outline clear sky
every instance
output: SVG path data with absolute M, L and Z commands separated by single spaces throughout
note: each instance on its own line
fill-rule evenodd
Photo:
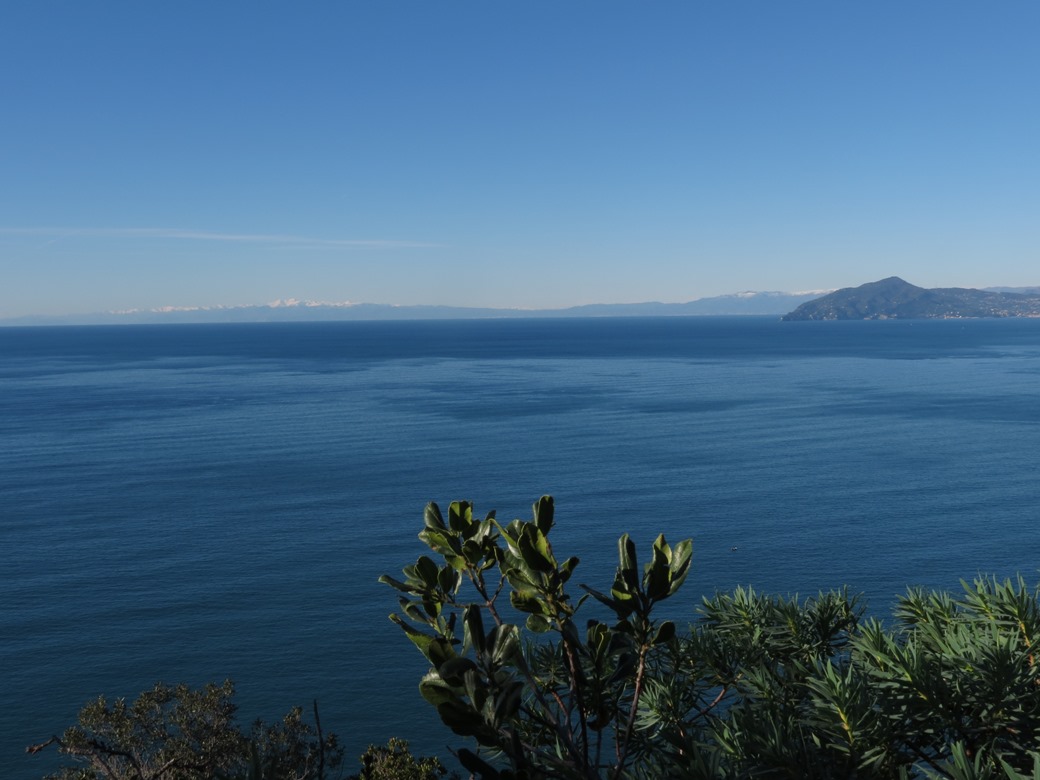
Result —
M 6 2 L 0 10 L 0 317 L 135 308 L 253 304 L 281 298 L 544 308 L 595 302 L 680 301 L 750 289 L 792 291 L 850 286 L 895 274 L 924 286 L 1040 285 L 1040 4 L 1033 0 L 793 0 L 311 1 L 99 2 Z

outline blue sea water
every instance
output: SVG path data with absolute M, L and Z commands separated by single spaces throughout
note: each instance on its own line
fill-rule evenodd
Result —
M 387 619 L 397 600 L 376 578 L 415 560 L 424 503 L 465 498 L 505 519 L 529 515 L 532 500 L 551 492 L 557 501 L 556 551 L 583 557 L 575 580 L 604 587 L 612 576 L 617 535 L 628 530 L 644 552 L 657 533 L 694 540 L 694 570 L 673 614 L 692 619 L 699 595 L 745 583 L 765 591 L 806 594 L 848 583 L 882 613 L 908 584 L 951 588 L 981 572 L 1036 580 L 1040 549 L 1036 447 L 1040 444 L 1040 320 L 786 323 L 755 317 L 282 324 L 0 329 L 0 777 L 38 777 L 54 763 L 24 756 L 24 747 L 70 725 L 82 703 L 99 694 L 131 696 L 156 682 L 236 680 L 243 723 L 319 699 L 324 728 L 338 732 L 352 755 L 393 735 L 406 735 L 421 752 L 441 752 L 452 739 L 416 693 L 425 662 Z

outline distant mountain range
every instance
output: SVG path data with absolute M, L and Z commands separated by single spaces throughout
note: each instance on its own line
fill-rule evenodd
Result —
M 985 290 L 962 288 L 943 288 L 927 289 L 915 286 L 897 277 L 891 277 L 857 287 L 841 289 L 803 303 L 781 318 L 786 321 L 811 320 L 921 319 L 1040 317 L 1040 288 L 994 288 Z
M 28 316 L 0 320 L 0 325 L 51 325 L 130 324 L 375 320 L 586 317 L 726 315 L 780 315 L 805 302 L 825 294 L 827 290 L 802 292 L 745 292 L 699 299 L 684 303 L 593 304 L 560 309 L 509 309 L 442 306 L 403 306 L 367 303 L 325 303 L 291 299 L 263 305 L 185 308 L 167 307 L 156 309 L 59 316 Z
M 60 316 L 42 315 L 0 319 L 0 326 L 282 322 L 373 320 L 614 317 L 635 316 L 773 315 L 789 321 L 802 320 L 1016 317 L 1040 317 L 1040 287 L 970 289 L 960 288 L 924 289 L 908 283 L 896 276 L 852 288 L 795 292 L 743 292 L 676 303 L 593 304 L 559 309 L 511 309 L 421 305 L 407 306 L 367 303 L 330 303 L 287 299 L 261 305 L 203 307 L 170 307 Z

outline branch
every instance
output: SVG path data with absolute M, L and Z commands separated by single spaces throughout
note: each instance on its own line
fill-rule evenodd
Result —
M 924 761 L 937 772 L 944 777 L 951 778 L 952 776 L 947 772 L 931 757 L 914 745 L 908 745 L 911 751 L 917 755 L 920 759 Z
M 313 709 L 318 740 L 319 750 L 319 767 L 318 780 L 324 780 L 325 752 L 325 747 L 319 713 L 317 699 L 313 699 Z
M 728 691 L 728 687 L 724 686 L 712 702 L 697 712 L 693 717 L 693 719 L 704 717 L 722 701 Z
M 498 585 L 493 596 L 488 595 L 486 584 L 482 572 L 478 570 L 475 575 L 472 567 L 467 567 L 467 573 L 473 585 L 479 594 L 484 600 L 486 608 L 495 621 L 496 625 L 501 626 L 504 622 L 497 610 L 495 604 L 504 587 L 506 581 L 505 577 L 500 574 Z
M 589 762 L 589 743 L 587 729 L 586 709 L 579 679 L 578 661 L 576 657 L 574 649 L 561 628 L 561 639 L 563 643 L 565 655 L 567 659 L 570 682 L 571 696 L 577 707 L 581 731 L 583 760 L 586 770 L 590 769 Z
M 31 754 L 36 754 L 53 744 L 57 744 L 60 750 L 61 749 L 65 748 L 65 744 L 57 735 L 54 735 L 44 742 L 30 745 L 25 748 L 26 753 Z
M 612 776 L 613 780 L 619 780 L 628 752 L 632 733 L 644 682 L 646 662 L 649 646 L 644 643 L 640 649 L 639 663 L 636 675 L 634 693 L 629 715 L 623 738 L 619 746 L 618 761 Z

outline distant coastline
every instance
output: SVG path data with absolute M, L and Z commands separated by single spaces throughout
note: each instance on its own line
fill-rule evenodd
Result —
M 1040 317 L 1040 287 L 941 288 L 925 289 L 908 283 L 896 276 L 851 288 L 796 292 L 748 291 L 675 303 L 654 302 L 589 304 L 557 309 L 537 309 L 304 301 L 291 299 L 256 305 L 200 307 L 165 307 L 62 315 L 34 315 L 0 318 L 0 327 L 162 324 L 192 324 L 480 319 L 725 316 L 776 316 L 785 321 L 810 320 Z
M 806 302 L 825 294 L 828 289 L 802 292 L 744 292 L 698 299 L 683 303 L 650 302 L 623 304 L 591 304 L 558 309 L 513 309 L 482 307 L 419 305 L 402 306 L 370 303 L 332 303 L 290 300 L 261 305 L 214 307 L 175 307 L 54 316 L 36 315 L 0 319 L 0 326 L 216 323 L 455 319 L 548 318 L 650 316 L 781 315 Z

